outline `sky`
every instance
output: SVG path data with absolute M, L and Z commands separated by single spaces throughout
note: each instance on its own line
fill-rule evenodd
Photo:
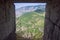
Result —
M 28 6 L 39 5 L 46 5 L 46 3 L 14 3 L 15 7 L 15 9 L 17 9 L 24 6 Z

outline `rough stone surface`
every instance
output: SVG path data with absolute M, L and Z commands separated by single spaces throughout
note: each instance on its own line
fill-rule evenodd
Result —
M 0 40 L 6 40 L 4 39 L 9 40 L 15 40 L 15 36 L 16 38 L 15 33 L 15 14 L 14 5 L 11 3 L 7 3 L 1 2 L 0 5 Z
M 46 13 L 45 22 L 44 35 L 43 40 L 60 40 L 60 0 L 53 0 L 49 2 L 48 1 L 46 8 Z
M 43 40 L 60 40 L 60 0 L 47 0 L 46 11 L 46 16 L 45 14 L 46 18 L 45 16 L 45 22 L 44 33 Z M 15 16 L 14 11 L 15 13 L 14 9 L 14 6 L 11 0 L 9 1 L 7 0 L 3 1 L 5 0 L 1 0 L 0 3 L 0 40 L 16 40 L 15 31 Z M 39 0 L 33 0 L 35 1 L 31 0 L 30 2 L 37 2 L 41 2 Z M 27 1 L 25 0 L 26 1 L 19 0 L 20 1 L 23 2 L 29 2 L 28 0 Z M 43 1 L 41 0 L 42 3 L 43 2 L 45 2 L 45 0 Z M 18 1 L 18 0 L 14 1 L 17 2 L 18 2 Z

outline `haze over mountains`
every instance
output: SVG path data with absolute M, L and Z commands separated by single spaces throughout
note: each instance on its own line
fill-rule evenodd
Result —
M 32 6 L 24 6 L 17 9 L 16 10 L 16 17 L 18 17 L 25 13 L 26 12 L 31 12 L 36 10 L 39 9 L 42 11 L 45 11 L 45 5 L 36 5 Z

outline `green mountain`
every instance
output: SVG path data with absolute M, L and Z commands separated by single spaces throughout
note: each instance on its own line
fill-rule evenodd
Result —
M 29 36 L 30 34 L 32 38 L 33 36 L 33 40 L 36 39 L 37 40 L 39 38 L 42 40 L 43 32 L 44 27 L 44 23 L 45 13 L 43 12 L 40 13 L 36 12 L 27 12 L 25 13 L 19 17 L 17 18 L 16 19 L 16 25 L 17 29 L 16 30 L 17 34 L 22 34 L 20 35 L 26 37 L 24 36 L 25 34 Z

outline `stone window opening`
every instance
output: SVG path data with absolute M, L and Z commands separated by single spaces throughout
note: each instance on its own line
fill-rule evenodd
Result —
M 19 22 L 16 24 L 16 34 L 17 34 L 17 40 L 19 40 L 19 38 L 18 37 L 20 37 L 21 36 L 22 38 L 20 38 L 22 40 L 22 38 L 25 38 L 23 39 L 24 40 L 24 39 L 30 39 L 30 40 L 34 40 L 34 38 L 32 38 L 33 36 L 32 36 L 33 34 L 30 33 L 30 34 L 28 34 L 26 33 L 26 30 L 24 34 L 21 34 L 23 31 L 20 31 L 24 29 L 24 26 L 23 29 L 21 29 L 22 27 L 19 27 L 19 26 L 22 26 L 24 24 L 20 23 Z M 15 15 L 16 15 L 16 18 L 20 15 L 20 16 L 24 14 L 18 14 L 21 13 L 23 11 L 24 12 L 30 13 L 26 11 L 26 10 L 28 10 L 28 9 L 25 9 L 25 10 L 21 8 L 26 7 L 25 5 L 23 5 L 24 3 L 20 3 L 21 4 L 23 5 L 22 7 L 19 9 L 18 5 L 19 6 L 19 3 L 17 3 L 15 4 L 15 12 L 16 14 Z M 40 3 L 40 6 L 39 7 L 42 7 L 40 9 L 42 9 L 42 10 L 36 11 L 37 13 L 39 13 L 39 12 L 44 12 L 44 14 L 42 16 L 44 15 L 44 17 L 43 17 L 43 21 L 45 21 L 45 8 L 46 8 L 46 3 Z M 44 34 L 44 27 L 43 27 L 43 30 L 42 30 L 42 28 L 38 30 L 42 30 L 43 31 L 43 33 L 41 33 L 41 36 L 39 36 L 39 38 L 36 39 L 36 40 L 39 40 L 40 39 L 40 40 L 44 40 L 42 39 L 43 37 L 41 37 Z M 32 4 L 36 5 L 35 4 L 39 4 L 39 3 L 35 3 L 35 4 L 34 3 L 31 3 L 29 4 L 29 3 L 26 3 L 28 6 L 34 6 Z M 36 10 L 37 7 L 35 9 L 32 9 L 32 12 L 31 12 L 31 8 L 29 9 L 31 13 L 33 12 L 34 13 L 34 11 L 33 10 Z M 44 26 L 44 22 L 43 25 L 40 22 L 39 25 L 41 25 Z M 41 14 L 36 14 L 36 15 L 41 15 Z M 19 21 L 22 21 L 22 18 Z M 37 34 L 37 37 L 40 33 Z M 16 19 L 16 23 L 18 20 Z M 17 4 L 18 6 L 16 6 L 16 4 Z M 29 25 L 25 23 L 26 25 Z M 19 30 L 18 27 L 20 28 Z M 19 10 L 17 11 L 17 9 Z M 28 15 L 26 15 L 28 17 Z M 40 18 L 39 18 L 40 21 Z M 18 25 L 19 24 L 19 26 Z M 25 28 L 27 28 L 25 27 Z M 19 32 L 21 32 L 19 33 Z M 26 35 L 24 36 L 24 35 Z M 21 5 L 20 6 L 21 6 Z M 39 9 L 39 8 L 38 9 Z M 19 11 L 20 10 L 20 11 Z M 24 11 L 23 10 L 24 10 Z M 43 10 L 43 11 L 42 11 Z M 22 16 L 23 17 L 23 16 Z M 38 22 L 38 21 L 37 21 Z M 28 23 L 28 22 L 27 22 Z M 22 25 L 21 24 L 22 24 Z M 34 24 L 35 25 L 35 24 Z M 36 31 L 36 30 L 35 30 Z M 26 33 L 26 34 L 25 33 Z M 20 35 L 21 34 L 21 35 Z M 31 35 L 30 34 L 31 34 Z M 20 35 L 20 36 L 19 36 Z M 30 35 L 30 36 L 29 36 Z M 31 36 L 31 37 L 30 37 Z

